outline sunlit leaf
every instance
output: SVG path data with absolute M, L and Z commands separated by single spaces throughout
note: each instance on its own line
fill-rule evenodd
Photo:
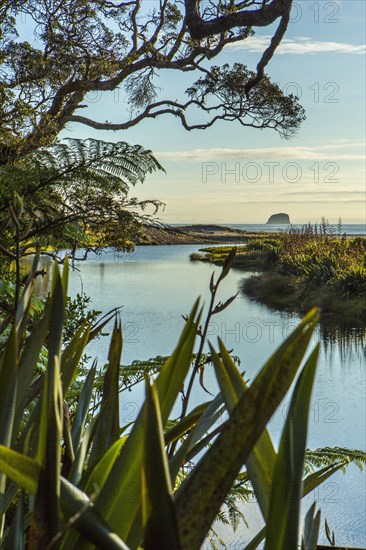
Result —
M 36 548 L 44 546 L 49 543 L 58 532 L 59 520 L 59 504 L 61 453 L 62 422 L 63 414 L 63 402 L 60 370 L 59 366 L 64 314 L 66 299 L 66 288 L 68 272 L 67 263 L 61 279 L 56 263 L 55 269 L 51 302 L 50 325 L 48 339 L 48 363 L 43 394 L 42 413 L 40 432 L 38 456 L 42 465 L 36 494 L 34 511 L 31 529 L 31 548 Z
M 222 503 L 241 467 L 246 461 L 265 426 L 290 387 L 305 353 L 318 318 L 318 312 L 313 309 L 293 332 L 291 342 L 284 343 L 264 366 L 248 390 L 241 398 L 229 419 L 215 441 L 179 488 L 176 495 L 177 515 L 182 546 L 187 549 L 200 546 Z
M 108 359 L 108 363 L 104 377 L 102 397 L 101 405 L 91 452 L 90 463 L 93 464 L 113 443 L 119 439 L 120 430 L 119 421 L 119 374 L 121 361 L 122 345 L 122 330 L 118 318 L 115 323 L 110 344 Z
M 292 397 L 288 414 L 282 435 L 273 476 L 271 498 L 266 528 L 266 550 L 281 550 L 285 548 L 296 548 L 298 541 L 300 502 L 302 495 L 302 483 L 309 411 L 311 395 L 319 351 L 318 344 L 307 361 L 297 381 Z
M 110 474 L 95 504 L 111 526 L 128 545 L 135 548 L 141 541 L 142 536 L 141 525 L 141 503 L 140 498 L 141 476 L 141 447 L 143 439 L 142 427 L 148 420 L 146 416 L 146 408 L 143 406 L 131 432 L 120 454 L 114 464 Z M 198 319 L 195 320 L 198 308 L 197 300 L 186 323 L 175 351 L 162 368 L 154 384 L 157 390 L 161 409 L 163 427 L 167 421 L 172 408 L 181 389 L 189 369 L 198 325 Z
M 146 411 L 149 422 L 145 424 L 144 444 L 143 449 L 144 457 L 142 465 L 142 501 L 144 532 L 144 541 L 143 546 L 145 550 L 153 550 L 157 548 L 173 550 L 180 550 L 180 545 L 174 505 L 172 497 L 172 488 L 165 448 L 159 403 L 156 388 L 146 381 Z
M 245 463 L 253 487 L 263 514 L 266 519 L 268 512 L 272 478 L 276 455 L 270 436 L 266 428 L 265 428 Z M 229 413 L 233 411 L 239 400 L 248 388 L 248 386 L 244 380 L 221 340 L 219 340 L 221 359 L 211 346 L 211 352 L 213 357 L 216 375 L 218 381 Z
M 38 479 L 41 467 L 35 460 L 30 458 L 4 446 L 0 445 L 0 470 L 14 481 L 21 487 L 32 493 L 35 493 L 37 488 Z

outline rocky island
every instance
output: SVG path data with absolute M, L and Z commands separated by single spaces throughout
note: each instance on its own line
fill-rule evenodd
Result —
M 267 224 L 288 224 L 292 223 L 290 221 L 289 215 L 285 213 L 278 213 L 270 216 L 267 222 Z

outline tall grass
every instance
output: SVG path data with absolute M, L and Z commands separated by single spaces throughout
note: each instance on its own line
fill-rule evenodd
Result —
M 252 243 L 251 246 L 261 247 L 262 253 L 279 273 L 298 277 L 307 285 L 312 288 L 325 285 L 346 296 L 359 296 L 366 293 L 366 238 L 348 238 L 345 234 L 340 235 L 330 231 L 324 223 L 321 227 L 308 225 L 300 229 L 293 228 L 271 240 L 263 239 L 256 243 Z

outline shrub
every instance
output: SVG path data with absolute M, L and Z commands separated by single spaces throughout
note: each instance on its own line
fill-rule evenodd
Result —
M 311 232 L 307 226 L 303 231 L 292 230 L 278 237 L 279 243 L 275 250 L 266 244 L 263 249 L 264 257 L 269 257 L 276 266 L 276 270 L 280 273 L 301 278 L 305 284 L 311 287 L 317 287 L 328 284 L 347 296 L 356 296 L 364 292 L 365 278 L 366 238 L 348 239 L 344 236 L 340 237 L 326 232 L 324 228 L 319 232 L 312 230 Z

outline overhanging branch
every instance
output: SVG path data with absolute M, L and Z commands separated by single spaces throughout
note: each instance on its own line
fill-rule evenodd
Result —
M 265 51 L 262 56 L 262 57 L 257 66 L 257 73 L 256 77 L 247 83 L 245 87 L 245 92 L 247 97 L 248 97 L 250 90 L 254 87 L 260 82 L 264 75 L 264 70 L 266 66 L 270 60 L 273 56 L 283 37 L 287 29 L 290 18 L 290 6 L 288 10 L 282 17 L 279 25 L 274 36 L 272 37 L 271 42 L 269 46 Z
M 263 0 L 261 8 L 255 10 L 251 9 L 245 9 L 231 13 L 226 14 L 209 20 L 203 20 L 199 12 L 199 3 L 195 0 L 185 0 L 186 16 L 186 22 L 192 38 L 197 39 L 202 39 L 213 35 L 222 33 L 238 27 L 262 27 L 270 25 L 277 19 L 282 16 L 291 8 L 292 0 Z

